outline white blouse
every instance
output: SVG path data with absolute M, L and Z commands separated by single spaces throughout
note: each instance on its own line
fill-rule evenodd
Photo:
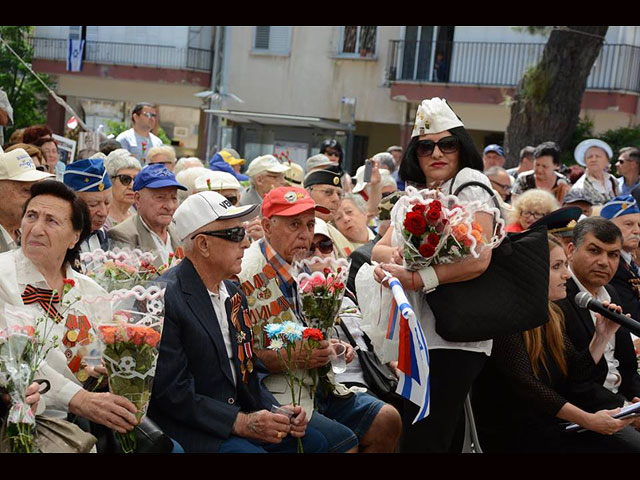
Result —
M 437 333 L 435 328 L 436 320 L 433 313 L 426 300 L 425 294 L 421 291 L 412 291 L 406 290 L 407 297 L 414 309 L 424 332 L 427 343 L 430 350 L 441 349 L 452 349 L 484 353 L 489 357 L 492 347 L 492 340 L 476 342 L 451 342 L 444 339 Z M 449 194 L 450 188 L 453 195 L 457 188 L 464 183 L 474 181 L 482 183 L 491 188 L 490 180 L 482 173 L 470 168 L 464 168 L 452 179 L 441 185 L 440 190 L 445 194 Z M 481 201 L 488 209 L 495 208 L 495 204 L 487 191 L 478 186 L 468 186 L 457 195 L 462 204 L 475 201 Z M 465 301 L 465 298 L 452 298 L 451 302 Z

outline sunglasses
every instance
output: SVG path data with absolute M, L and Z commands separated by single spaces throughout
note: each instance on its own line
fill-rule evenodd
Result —
M 441 139 L 437 142 L 434 142 L 430 140 L 422 140 L 416 143 L 416 151 L 418 156 L 423 157 L 430 156 L 433 152 L 436 145 L 442 153 L 453 153 L 459 150 L 459 141 L 457 137 L 453 136 L 449 136 Z
M 158 117 L 157 116 L 157 114 L 149 112 L 145 112 L 141 114 L 143 115 L 150 119 Z
M 131 184 L 135 179 L 136 178 L 129 175 L 122 174 L 120 175 L 116 175 L 111 178 L 117 178 L 123 186 L 127 186 Z
M 222 238 L 232 242 L 239 243 L 243 241 L 246 235 L 246 231 L 244 227 L 240 226 L 227 229 L 214 231 L 206 231 L 197 233 L 192 236 L 191 239 L 192 240 L 197 236 L 201 234 L 209 236 Z
M 314 242 L 311 244 L 309 252 L 312 253 L 317 249 L 323 254 L 329 254 L 333 252 L 333 243 L 331 239 L 326 239 L 318 242 Z
M 237 205 L 239 200 L 237 196 L 225 196 L 226 199 L 234 206 L 236 206 Z
M 46 171 L 46 167 L 44 166 L 38 166 L 37 165 L 36 170 L 44 172 Z

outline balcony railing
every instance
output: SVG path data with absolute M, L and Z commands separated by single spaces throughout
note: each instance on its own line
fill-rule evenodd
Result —
M 84 61 L 103 64 L 116 65 L 124 65 L 210 72 L 211 68 L 211 51 L 206 49 L 188 48 L 180 48 L 168 46 L 107 42 L 98 42 L 86 41 L 85 46 Z M 66 61 L 68 44 L 67 39 L 30 38 L 31 43 L 34 48 L 34 58 Z
M 387 82 L 437 82 L 442 83 L 514 87 L 519 82 L 528 66 L 535 65 L 542 56 L 545 44 L 535 43 L 444 42 L 432 42 L 391 40 L 387 71 Z M 628 45 L 608 44 L 603 46 L 587 81 L 587 89 L 640 92 L 640 47 Z M 440 61 L 445 63 L 440 63 L 440 73 L 433 67 Z

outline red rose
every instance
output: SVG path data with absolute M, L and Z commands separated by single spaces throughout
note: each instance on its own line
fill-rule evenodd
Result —
M 420 245 L 419 250 L 420 255 L 424 256 L 422 257 L 428 258 L 432 257 L 435 253 L 435 248 L 431 245 L 427 243 Z
M 437 234 L 433 233 L 429 233 L 431 234 L 427 235 L 426 242 L 427 243 L 435 248 L 439 244 L 440 238 Z
M 414 235 L 419 236 L 425 232 L 426 228 L 426 222 L 422 214 L 414 212 L 408 212 L 405 219 L 404 224 L 405 229 L 410 233 Z
M 440 211 L 442 207 L 442 203 L 437 200 L 433 200 L 430 204 L 430 208 Z
M 70 285 L 72 288 L 75 287 L 75 281 L 72 279 L 66 278 L 64 279 L 63 280 L 63 284 L 66 285 Z
M 303 337 L 313 339 L 311 340 L 322 341 L 324 338 L 322 333 L 319 329 L 313 328 L 306 328 L 303 333 Z
M 427 221 L 430 225 L 435 225 L 435 223 L 439 220 L 441 215 L 441 211 L 439 210 L 434 210 L 430 209 L 427 213 L 426 215 Z
M 418 203 L 413 206 L 412 211 L 418 213 L 423 214 L 425 213 L 427 209 L 426 205 Z

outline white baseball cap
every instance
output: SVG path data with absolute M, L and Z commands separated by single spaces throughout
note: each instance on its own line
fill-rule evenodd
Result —
M 234 207 L 226 198 L 217 192 L 209 191 L 204 191 L 193 194 L 182 202 L 175 212 L 172 221 L 179 239 L 182 241 L 195 231 L 208 224 L 217 220 L 222 220 L 246 217 L 247 220 L 258 215 L 259 212 L 258 205 L 250 205 L 238 207 Z
M 197 177 L 194 182 L 195 192 L 209 191 L 209 185 L 212 190 L 221 190 L 230 189 L 241 190 L 242 186 L 232 174 L 220 171 L 209 171 Z
M 252 160 L 245 174 L 251 177 L 264 172 L 277 173 L 283 173 L 289 170 L 289 166 L 281 163 L 272 155 L 263 155 Z
M 55 177 L 54 174 L 38 171 L 32 159 L 26 151 L 20 147 L 7 153 L 0 153 L 0 180 L 7 180 L 27 182 L 39 181 L 46 178 Z

